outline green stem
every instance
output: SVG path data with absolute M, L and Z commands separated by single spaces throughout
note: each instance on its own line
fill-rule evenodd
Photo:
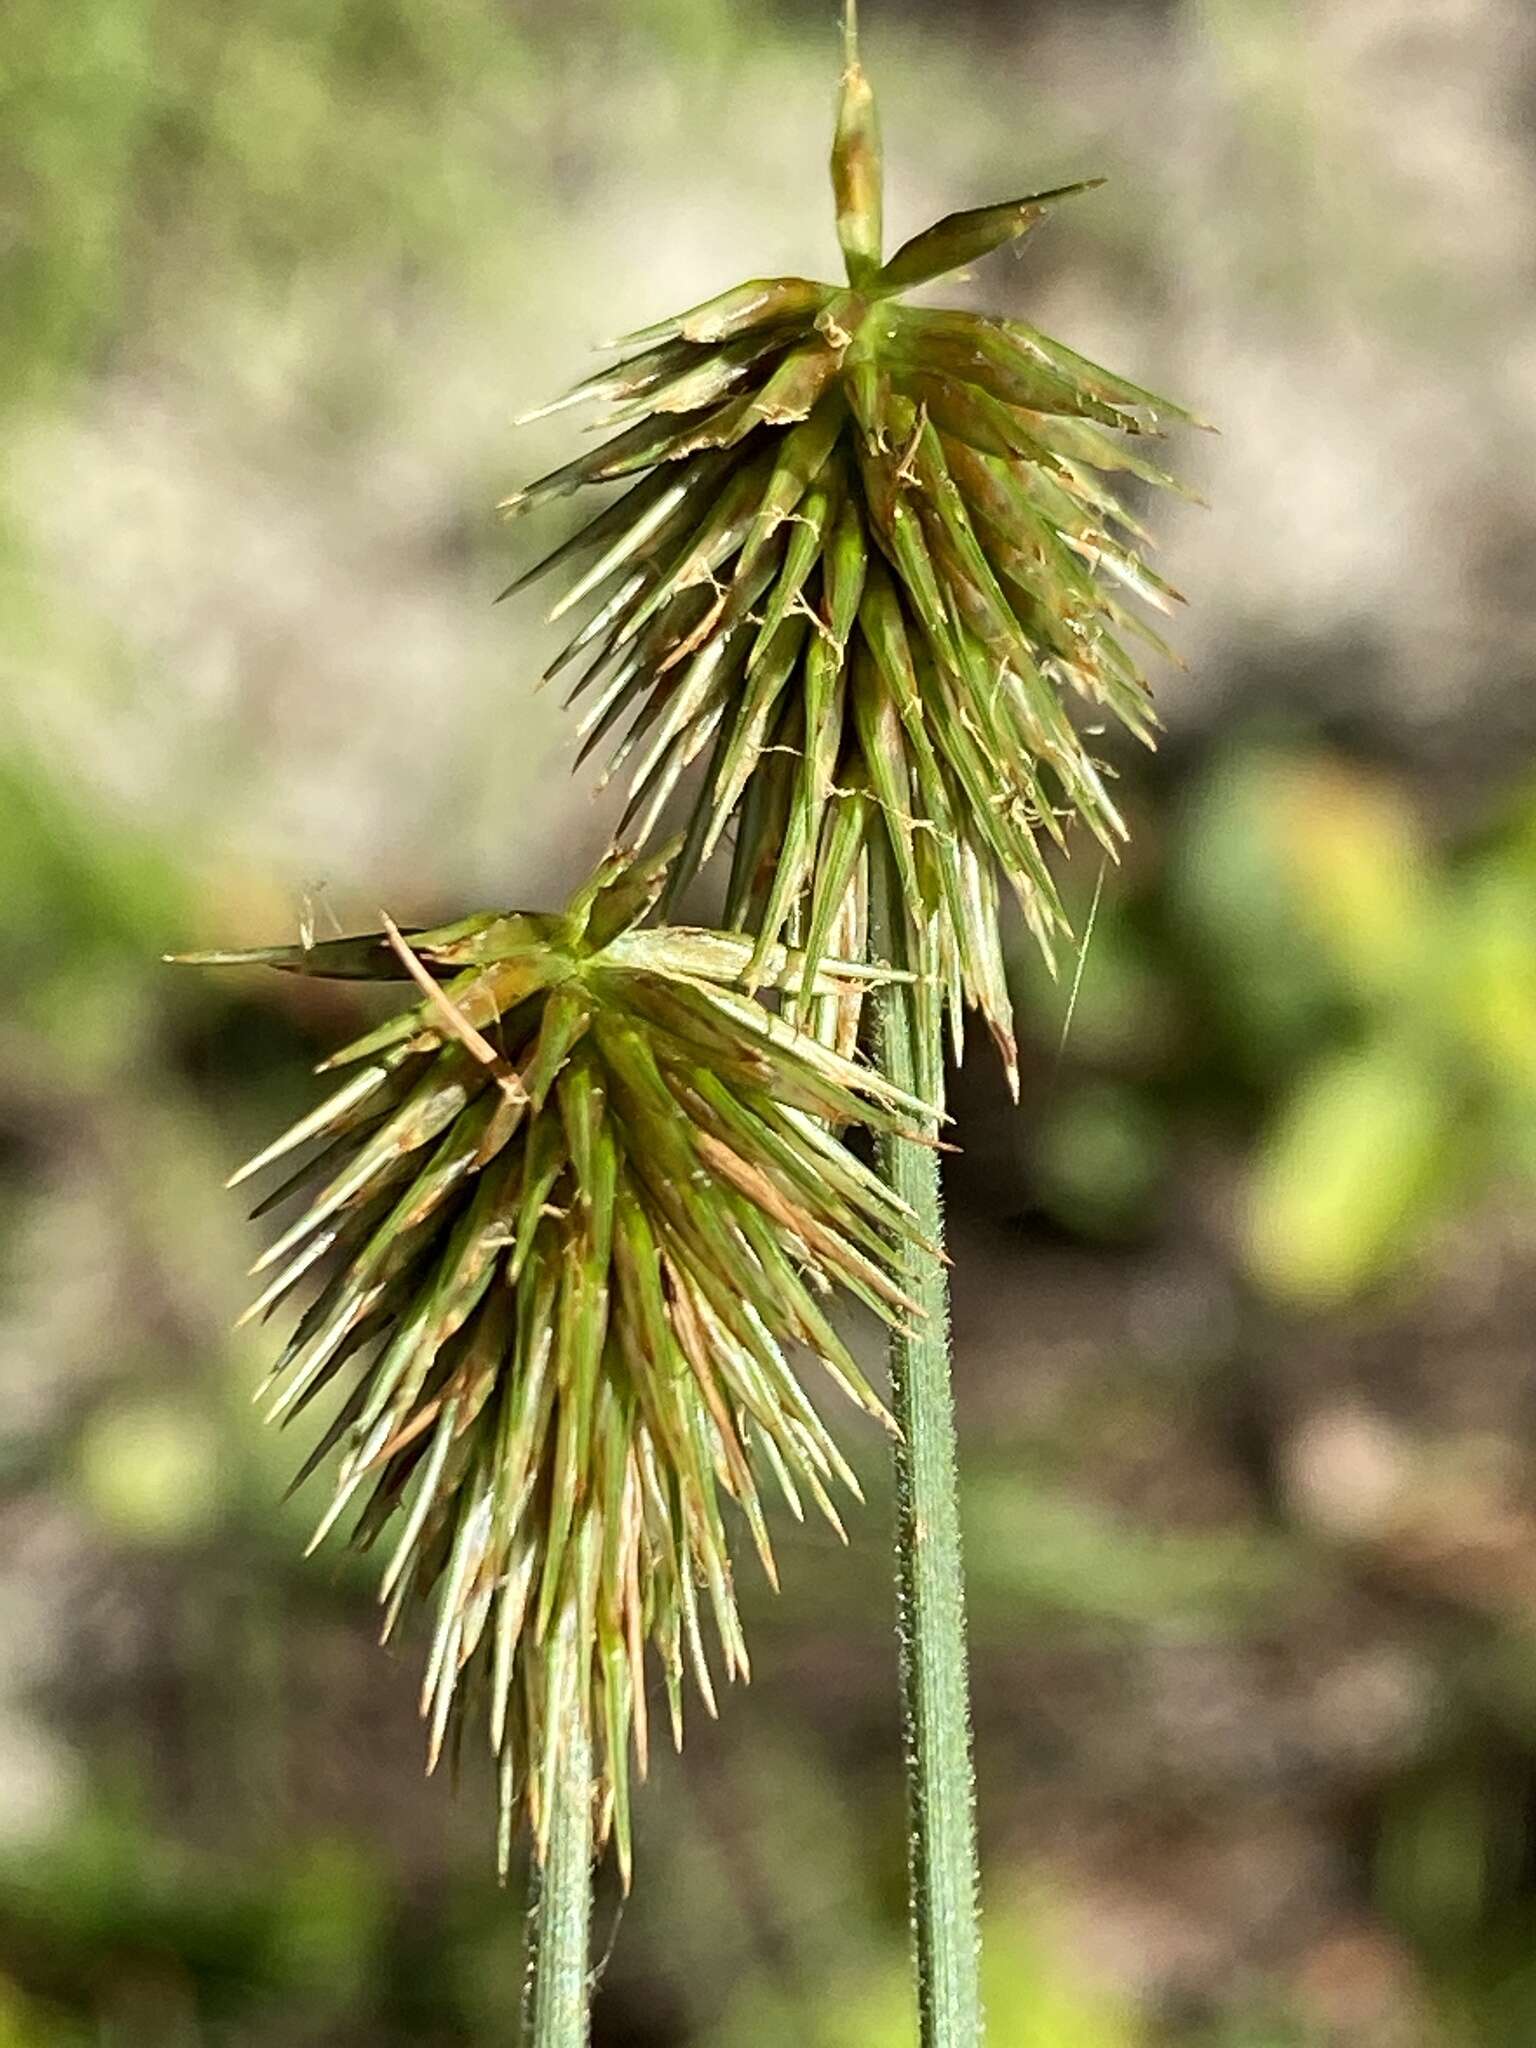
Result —
M 529 2048 L 586 2048 L 589 2036 L 589 1941 L 592 1889 L 592 1760 L 590 1738 L 578 1714 L 563 1746 L 556 1776 L 546 1852 L 542 1867 L 535 1867 L 530 1939 Z
M 983 2036 L 979 1967 L 978 1877 L 964 1593 L 946 1267 L 935 1253 L 913 1246 L 906 1251 L 904 1284 L 924 1310 L 910 1334 L 892 1333 L 890 1355 L 893 1407 L 901 1432 L 896 1454 L 896 1550 L 909 1824 L 909 1881 L 922 2048 L 976 2048 Z M 941 1006 L 922 999 L 912 985 L 893 984 L 877 998 L 880 1067 L 895 1084 L 937 1102 L 942 1080 Z M 937 1151 L 895 1138 L 883 1147 L 883 1166 L 892 1187 L 913 1209 L 922 1238 L 942 1252 L 944 1231 Z M 911 964 L 907 920 L 890 863 L 875 886 L 871 951 L 897 965 Z

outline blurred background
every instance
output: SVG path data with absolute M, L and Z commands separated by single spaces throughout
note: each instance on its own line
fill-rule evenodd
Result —
M 1191 597 L 1156 757 L 1118 754 L 1135 839 L 1103 887 L 1073 1013 L 1017 940 L 1026 1090 L 1013 1114 L 980 1036 L 961 1084 L 950 1185 L 993 2025 L 997 2048 L 1503 2048 L 1536 2037 L 1536 25 L 1526 0 L 867 0 L 864 42 L 884 110 L 895 238 L 948 210 L 1102 171 L 1113 181 L 960 289 L 1190 402 L 1225 429 L 1174 451 L 1215 509 L 1160 505 L 1161 562 Z M 824 169 L 837 50 L 832 0 L 243 0 L 8 0 L 0 30 L 0 675 L 0 1486 L 0 2043 L 6 2048 L 399 2048 L 512 2040 L 521 1901 L 493 1884 L 487 1784 L 422 1781 L 412 1645 L 376 1651 L 372 1574 L 337 1554 L 299 1561 L 317 1499 L 278 1500 L 302 1447 L 261 1433 L 249 1403 L 268 1340 L 228 1334 L 259 1233 L 219 1182 L 259 1139 L 315 1098 L 306 1067 L 357 1026 L 346 989 L 164 969 L 161 951 L 554 901 L 602 843 L 613 815 L 567 778 L 570 732 L 530 683 L 550 645 L 534 601 L 490 602 L 547 534 L 498 530 L 493 502 L 570 445 L 565 417 L 513 435 L 511 418 L 579 373 L 590 344 L 753 274 L 832 269 Z M 783 1597 L 748 1591 L 758 1679 L 643 1797 L 636 1897 L 602 1896 L 597 2048 L 906 2048 L 903 1837 L 881 1445 L 847 1422 L 871 1497 L 852 1546 L 786 1531 Z M 1085 851 L 1065 881 L 1084 926 L 1100 874 Z

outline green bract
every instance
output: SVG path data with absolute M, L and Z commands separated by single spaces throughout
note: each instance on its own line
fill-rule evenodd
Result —
M 484 1705 L 501 1772 L 503 1864 L 519 1802 L 543 1844 L 562 1739 L 579 1715 L 602 1751 L 600 1836 L 612 1831 L 629 1874 L 629 1750 L 647 1758 L 645 1644 L 658 1651 L 678 1740 L 684 1660 L 713 1712 L 700 1605 L 711 1611 L 727 1676 L 748 1670 L 721 1504 L 734 1500 L 773 1576 L 761 1487 L 770 1474 L 797 1517 L 806 1495 L 838 1526 L 828 1486 L 855 1482 L 790 1362 L 800 1346 L 864 1409 L 885 1415 L 822 1305 L 837 1285 L 890 1321 L 910 1309 L 891 1272 L 913 1230 L 904 1204 L 830 1132 L 852 1122 L 891 1134 L 928 1119 L 922 1104 L 733 989 L 755 949 L 741 936 L 642 926 L 664 881 L 667 855 L 645 866 L 615 855 L 561 915 L 486 914 L 437 930 L 195 958 L 203 962 L 262 962 L 301 973 L 417 980 L 425 1000 L 325 1062 L 355 1070 L 339 1091 L 234 1177 L 240 1180 L 304 1145 L 321 1148 L 265 1205 L 301 1186 L 316 1190 L 305 1213 L 257 1262 L 274 1275 L 250 1313 L 265 1313 L 301 1281 L 320 1282 L 270 1376 L 271 1416 L 288 1420 L 339 1379 L 346 1391 L 304 1474 L 339 1449 L 336 1491 L 315 1542 L 355 1503 L 357 1546 L 388 1537 L 386 1636 L 409 1603 L 436 1593 L 436 1624 L 423 1692 L 433 1762 L 474 1701 Z M 758 975 L 805 1003 L 846 1004 L 872 970 L 769 949 L 758 956 Z
M 504 501 L 513 514 L 589 485 L 623 484 L 622 494 L 511 588 L 556 565 L 583 564 L 551 616 L 587 606 L 585 622 L 548 672 L 583 663 L 569 699 L 584 698 L 584 753 L 617 737 L 608 774 L 629 773 L 628 830 L 643 844 L 691 762 L 708 763 L 674 888 L 736 827 L 727 922 L 755 933 L 754 978 L 786 931 L 802 939 L 813 966 L 836 933 L 864 930 L 869 850 L 878 834 L 895 860 L 910 929 L 905 946 L 932 1004 L 947 996 L 957 1046 L 964 1002 L 982 1009 L 1017 1086 L 1011 1016 L 998 932 L 999 879 L 1011 886 L 1046 952 L 1065 921 L 1043 850 L 1075 812 L 1111 852 L 1125 830 L 1099 768 L 1066 710 L 1072 698 L 1150 740 L 1156 721 L 1131 640 L 1164 646 L 1125 599 L 1167 610 L 1177 594 L 1141 558 L 1142 528 L 1105 482 L 1106 474 L 1174 484 L 1140 449 L 1162 420 L 1192 416 L 1021 323 L 904 305 L 900 295 L 1023 235 L 1080 184 L 950 216 L 882 260 L 880 157 L 872 94 L 850 45 L 831 166 L 848 284 L 757 279 L 627 339 L 634 351 L 559 401 L 605 404 L 613 437 Z

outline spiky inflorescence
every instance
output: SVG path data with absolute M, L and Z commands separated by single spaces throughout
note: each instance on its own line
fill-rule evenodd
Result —
M 288 1421 L 350 1368 L 346 1392 L 300 1479 L 340 1448 L 336 1487 L 315 1542 L 357 1501 L 356 1545 L 394 1536 L 382 1583 L 386 1637 L 409 1602 L 436 1592 L 436 1622 L 423 1693 L 431 1763 L 480 1698 L 501 1772 L 503 1865 L 519 1801 L 542 1842 L 562 1734 L 580 1714 L 602 1748 L 600 1836 L 612 1830 L 628 1880 L 630 1745 L 646 1766 L 645 1643 L 658 1651 L 679 1741 L 685 1655 L 710 1712 L 715 1710 L 699 1605 L 711 1609 L 727 1676 L 747 1672 L 721 1500 L 735 1500 L 772 1579 L 775 1573 L 760 1488 L 770 1473 L 798 1517 L 804 1492 L 841 1529 L 828 1486 L 857 1484 L 789 1361 L 803 1346 L 856 1402 L 885 1415 L 819 1300 L 837 1284 L 890 1320 L 908 1307 L 890 1272 L 912 1225 L 900 1201 L 830 1131 L 849 1122 L 900 1131 L 924 1106 L 734 990 L 754 949 L 743 937 L 640 925 L 661 890 L 667 857 L 640 867 L 619 855 L 560 915 L 486 914 L 437 930 L 192 958 L 204 963 L 262 962 L 308 974 L 417 980 L 425 1000 L 324 1063 L 358 1069 L 342 1089 L 234 1176 L 239 1181 L 304 1145 L 322 1147 L 262 1208 L 304 1185 L 319 1191 L 256 1266 L 276 1274 L 249 1313 L 265 1313 L 307 1276 L 323 1276 L 270 1378 L 271 1416 Z M 844 1002 L 869 971 L 831 962 L 806 979 L 800 957 L 775 948 L 758 963 L 767 982 L 820 1004 Z
M 880 161 L 873 98 L 850 39 L 831 166 L 847 287 L 794 278 L 757 279 L 627 340 L 640 349 L 542 412 L 585 399 L 608 404 L 617 435 L 504 501 L 513 514 L 590 484 L 640 479 L 513 586 L 585 554 L 593 557 L 550 616 L 590 603 L 590 616 L 547 673 L 586 661 L 568 701 L 586 695 L 583 758 L 629 720 L 607 773 L 632 763 L 626 825 L 643 844 L 689 763 L 709 756 L 675 889 L 737 823 L 727 922 L 757 934 L 756 971 L 785 930 L 802 937 L 813 963 L 839 927 L 862 928 L 871 835 L 883 835 L 894 857 L 928 1001 L 948 999 L 957 1045 L 964 1002 L 981 1007 L 1017 1088 L 1011 1015 L 998 934 L 998 878 L 1010 883 L 1046 953 L 1065 921 L 1042 848 L 1075 812 L 1112 852 L 1124 827 L 1065 702 L 1073 694 L 1150 741 L 1155 715 L 1129 636 L 1169 651 L 1115 590 L 1166 610 L 1177 595 L 1136 552 L 1144 531 L 1103 480 L 1114 471 L 1165 487 L 1175 481 L 1128 442 L 1189 414 L 1020 323 L 902 305 L 900 295 L 1024 234 L 1077 185 L 947 217 L 882 262 Z

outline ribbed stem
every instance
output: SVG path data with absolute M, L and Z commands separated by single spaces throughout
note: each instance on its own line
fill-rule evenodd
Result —
M 577 1714 L 563 1749 L 555 1784 L 546 1855 L 541 1869 L 536 1865 L 530 1927 L 530 1981 L 527 2038 L 530 2048 L 585 2048 L 589 2038 L 589 1938 L 592 1890 L 592 1757 L 589 1737 Z
M 978 1877 L 965 1610 L 950 1353 L 949 1293 L 946 1268 L 934 1254 L 913 1245 L 905 1253 L 904 1285 L 926 1312 L 909 1335 L 894 1333 L 889 1347 L 893 1405 L 901 1433 L 896 1455 L 896 1555 L 909 1821 L 910 1906 L 923 2048 L 978 2048 L 984 2032 L 979 1975 Z M 883 1071 L 897 1085 L 935 1100 L 942 1071 L 938 1003 L 920 1003 L 912 987 L 894 984 L 878 996 L 878 1056 Z M 936 1248 L 944 1245 L 938 1153 L 896 1138 L 884 1142 L 883 1163 L 891 1185 L 914 1210 L 921 1235 Z M 910 965 L 906 921 L 894 874 L 888 864 L 874 891 L 871 951 L 899 966 Z

